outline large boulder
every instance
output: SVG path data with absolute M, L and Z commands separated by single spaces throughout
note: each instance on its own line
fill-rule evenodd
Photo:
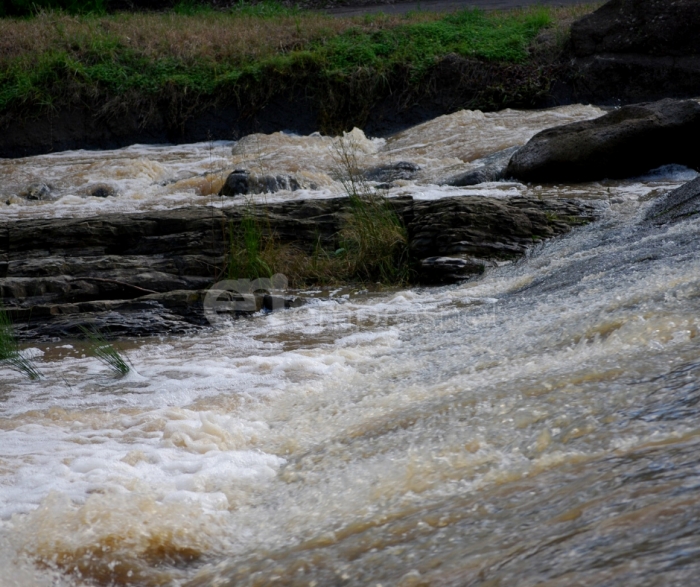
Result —
M 700 34 L 700 6 L 697 0 L 611 0 L 596 11 L 573 24 L 571 31 L 571 48 L 579 71 L 575 79 L 579 96 L 594 100 L 633 102 L 670 96 L 677 97 L 693 97 L 700 94 Z
M 641 174 L 653 168 L 672 163 L 685 165 L 696 169 L 700 168 L 700 150 L 694 147 L 700 135 L 700 104 L 692 100 L 683 101 L 667 99 L 657 102 L 626 106 L 593 120 L 578 122 L 545 130 L 537 134 L 522 148 L 513 155 L 506 170 L 506 176 L 531 182 L 591 181 L 606 178 L 623 178 Z

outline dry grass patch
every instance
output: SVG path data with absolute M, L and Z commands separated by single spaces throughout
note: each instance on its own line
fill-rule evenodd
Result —
M 78 58 L 89 54 L 96 50 L 107 52 L 126 47 L 138 55 L 151 59 L 169 58 L 188 63 L 205 61 L 238 64 L 262 59 L 303 49 L 312 43 L 337 36 L 351 29 L 369 33 L 393 28 L 402 24 L 435 21 L 442 17 L 437 13 L 417 13 L 409 16 L 395 15 L 380 15 L 369 17 L 335 18 L 320 12 L 300 12 L 267 17 L 231 12 L 207 12 L 190 15 L 171 13 L 121 13 L 105 17 L 73 16 L 59 13 L 45 12 L 32 19 L 0 19 L 0 67 L 17 58 L 34 59 L 50 51 L 64 51 Z

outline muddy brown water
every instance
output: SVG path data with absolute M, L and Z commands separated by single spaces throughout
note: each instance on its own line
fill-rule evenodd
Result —
M 540 187 L 505 181 L 466 189 L 437 186 L 442 174 L 468 168 L 487 153 L 523 142 L 539 129 L 600 114 L 592 107 L 572 106 L 542 112 L 456 113 L 381 141 L 353 135 L 366 165 L 407 159 L 422 166 L 417 178 L 397 184 L 388 194 L 427 197 L 536 194 L 597 200 L 603 219 L 533 249 L 527 259 L 490 270 L 482 279 L 458 286 L 378 292 L 353 289 L 324 292 L 309 306 L 254 317 L 185 337 L 119 341 L 135 370 L 117 380 L 78 344 L 67 340 L 26 349 L 46 377 L 31 383 L 9 369 L 0 369 L 0 586 L 400 585 L 691 585 L 700 570 L 700 383 L 700 219 L 652 229 L 638 223 L 652 199 L 695 176 L 691 170 L 671 166 L 629 181 Z M 269 195 L 268 199 L 335 196 L 342 189 L 333 177 L 333 139 L 274 134 L 232 143 L 130 148 L 111 152 L 71 152 L 0 163 L 6 217 L 91 215 L 101 210 L 133 211 L 184 205 L 230 205 L 206 193 L 210 181 L 243 164 L 312 178 L 319 189 Z M 16 193 L 35 180 L 53 184 L 54 201 L 26 203 Z M 119 195 L 104 199 L 86 196 L 85 187 L 97 181 L 110 183 Z

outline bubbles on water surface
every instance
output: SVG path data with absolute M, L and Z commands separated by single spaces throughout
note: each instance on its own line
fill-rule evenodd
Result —
M 537 248 L 527 260 L 492 270 L 481 280 L 456 286 L 324 299 L 300 308 L 239 321 L 229 328 L 175 339 L 138 341 L 127 351 L 140 377 L 117 382 L 100 379 L 100 364 L 75 349 L 40 348 L 45 381 L 30 385 L 3 369 L 0 433 L 0 561 L 13 560 L 31 580 L 69 584 L 210 585 L 283 584 L 400 584 L 469 585 L 491 580 L 502 584 L 653 582 L 662 570 L 670 582 L 686 580 L 694 571 L 698 470 L 696 382 L 700 297 L 697 220 L 646 233 L 634 227 L 645 195 L 680 181 L 687 171 L 672 169 L 638 181 L 563 187 L 562 192 L 607 198 L 608 188 L 619 198 L 601 221 Z M 450 144 L 448 131 L 486 120 L 513 144 L 519 113 L 444 118 L 382 142 L 367 142 L 368 158 L 393 149 L 391 157 L 414 158 L 426 170 Z M 209 161 L 206 145 L 167 148 L 133 147 L 132 152 L 159 164 L 144 166 L 143 175 L 155 182 L 198 161 L 203 174 Z M 279 159 L 303 151 L 307 144 L 325 138 L 279 137 Z M 543 192 L 550 188 L 506 184 L 483 189 Z M 52 165 L 69 165 L 74 153 L 44 157 Z M 460 155 L 466 161 L 483 155 L 465 141 Z M 521 125 L 533 133 L 542 122 L 535 114 Z M 593 116 L 579 107 L 560 116 Z M 431 194 L 417 182 L 402 189 Z M 231 143 L 216 146 L 230 158 Z M 422 143 L 436 142 L 432 155 Z M 92 154 L 80 153 L 87 168 Z M 158 205 L 181 205 L 175 198 Z

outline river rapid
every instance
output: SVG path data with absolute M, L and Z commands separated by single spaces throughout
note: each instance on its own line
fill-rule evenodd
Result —
M 439 178 L 477 166 L 479 157 L 526 141 L 540 129 L 601 114 L 590 106 L 570 106 L 546 111 L 458 112 L 381 140 L 352 132 L 363 166 L 406 160 L 422 166 L 416 179 L 397 182 L 388 193 L 426 199 L 458 195 L 577 197 L 599 201 L 602 219 L 534 248 L 524 260 L 491 269 L 481 278 L 461 285 L 368 293 L 354 289 L 332 292 L 302 307 L 260 315 L 183 337 L 122 340 L 119 345 L 134 366 L 130 375 L 117 380 L 75 340 L 27 347 L 45 377 L 36 383 L 0 368 L 0 586 L 241 586 L 690 585 L 700 568 L 700 218 L 652 229 L 639 221 L 654 198 L 697 176 L 692 170 L 670 166 L 630 180 L 549 187 L 498 181 L 466 189 L 438 186 Z M 343 188 L 334 178 L 334 138 L 278 133 L 248 137 L 237 143 L 131 147 L 113 152 L 76 151 L 0 162 L 1 214 L 7 218 L 88 216 L 105 211 L 131 212 L 191 205 L 226 206 L 238 204 L 215 196 L 227 172 L 238 167 L 296 174 L 303 189 L 255 197 L 262 201 L 337 196 Z M 49 201 L 27 201 L 16 194 L 37 181 L 49 185 Z M 99 198 L 88 195 L 96 184 L 108 186 L 115 196 Z

